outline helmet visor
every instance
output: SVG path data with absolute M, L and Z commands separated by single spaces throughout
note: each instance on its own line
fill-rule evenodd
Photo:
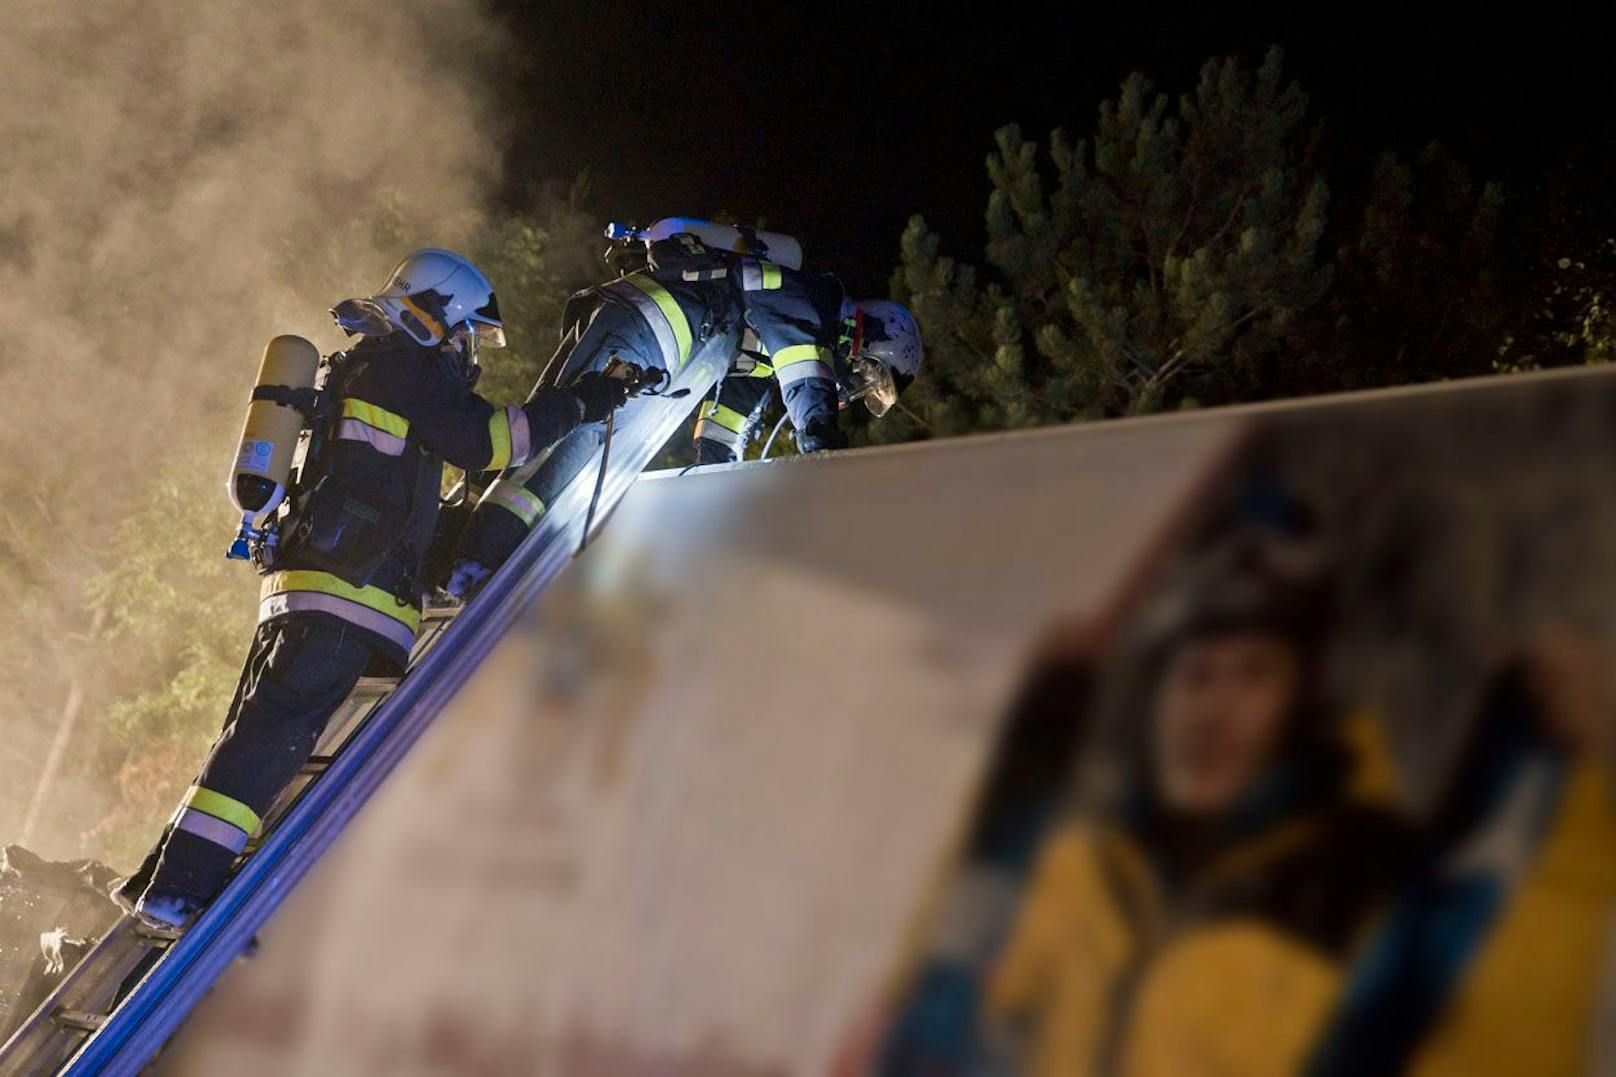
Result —
M 896 382 L 890 370 L 884 362 L 867 356 L 861 356 L 851 362 L 847 388 L 849 403 L 862 399 L 871 415 L 877 418 L 884 416 L 896 402 L 898 394 Z
M 506 346 L 506 335 L 501 325 L 485 322 L 470 320 L 465 324 L 475 336 L 479 346 L 491 348 L 502 348 Z
M 396 327 L 386 312 L 375 300 L 366 298 L 345 299 L 330 310 L 338 328 L 351 335 L 384 336 L 395 331 Z

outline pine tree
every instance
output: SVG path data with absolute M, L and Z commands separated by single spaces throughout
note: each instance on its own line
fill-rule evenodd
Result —
M 495 285 L 506 324 L 508 348 L 488 355 L 478 391 L 490 399 L 504 402 L 524 399 L 553 356 L 560 340 L 563 308 L 568 297 L 577 290 L 596 283 L 607 274 L 600 257 L 605 245 L 598 220 L 583 208 L 588 192 L 587 178 L 581 178 L 567 191 L 540 189 L 527 212 L 502 214 L 484 218 L 472 233 L 468 253 Z
M 1497 237 L 1505 197 L 1498 183 L 1475 184 L 1467 168 L 1438 143 L 1432 143 L 1409 165 L 1388 152 L 1373 164 L 1363 210 L 1354 230 L 1340 242 L 1336 253 L 1337 277 L 1331 300 L 1320 307 L 1295 371 L 1297 378 L 1280 387 L 1285 393 L 1362 388 L 1490 373 L 1511 308 L 1496 283 Z
M 927 339 L 928 367 L 906 401 L 933 434 L 1020 427 L 1251 398 L 1275 381 L 1299 314 L 1320 302 L 1332 275 L 1319 250 L 1329 192 L 1310 167 L 1305 95 L 1283 78 L 1281 53 L 1275 48 L 1255 71 L 1233 58 L 1207 62 L 1194 91 L 1172 104 L 1139 72 L 1124 80 L 1117 98 L 1101 105 L 1095 135 L 1074 145 L 1057 129 L 1044 162 L 1015 125 L 999 130 L 988 164 L 991 183 L 985 271 L 941 255 L 942 240 L 916 216 L 903 236 L 893 295 L 913 306 Z M 871 439 L 892 440 L 914 435 L 915 420 L 896 417 L 869 429 Z

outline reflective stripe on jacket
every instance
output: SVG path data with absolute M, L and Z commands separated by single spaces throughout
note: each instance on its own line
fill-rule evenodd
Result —
M 695 339 L 688 316 L 671 291 L 648 272 L 640 272 L 600 287 L 601 293 L 636 310 L 651 328 L 658 342 L 663 368 L 676 375 L 690 358 Z
M 578 405 L 571 393 L 548 388 L 537 391 L 526 404 L 497 407 L 476 394 L 437 348 L 421 347 L 399 332 L 386 337 L 365 339 L 348 352 L 334 358 L 326 389 L 337 401 L 327 440 L 301 476 L 300 518 L 283 539 L 282 555 L 262 584 L 260 622 L 299 612 L 333 617 L 367 634 L 380 652 L 399 664 L 406 662 L 419 625 L 423 566 L 435 533 L 444 461 L 473 473 L 524 462 L 571 430 L 578 422 Z M 322 503 L 321 484 L 336 494 Z
M 393 592 L 374 585 L 355 586 L 330 573 L 312 570 L 282 570 L 265 576 L 261 589 L 260 624 L 289 613 L 304 612 L 325 613 L 379 636 L 407 655 L 419 629 L 421 615 L 418 603 L 405 603 Z
M 838 280 L 827 274 L 808 274 L 756 258 L 709 250 L 689 236 L 678 236 L 650 245 L 648 268 L 590 290 L 619 306 L 635 310 L 655 336 L 662 366 L 675 374 L 687 363 L 694 347 L 726 327 L 740 325 L 751 342 L 742 348 L 754 361 L 728 378 L 715 404 L 753 418 L 765 395 L 733 384 L 736 378 L 777 379 L 792 424 L 800 434 L 813 426 L 834 426 L 839 409 L 836 370 L 843 290 Z M 705 460 L 738 455 L 745 441 L 735 424 L 704 422 L 695 437 Z M 708 407 L 701 418 L 709 420 L 720 414 Z

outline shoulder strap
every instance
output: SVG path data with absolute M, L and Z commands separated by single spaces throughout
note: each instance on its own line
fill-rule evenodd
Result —
M 306 493 L 311 478 L 323 472 L 325 455 L 340 409 L 339 404 L 348 384 L 370 362 L 370 356 L 361 354 L 357 348 L 333 353 L 323 360 L 323 377 L 309 393 L 309 408 L 304 412 L 310 433 L 302 464 L 295 478 L 295 485 Z

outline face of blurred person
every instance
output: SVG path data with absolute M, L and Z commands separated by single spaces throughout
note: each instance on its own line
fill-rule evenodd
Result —
M 1154 758 L 1160 792 L 1168 808 L 1195 814 L 1212 814 L 1228 810 L 1255 784 L 1272 760 L 1298 692 L 1299 662 L 1295 646 L 1281 637 L 1252 631 L 1191 640 L 1178 646 L 1166 668 L 1157 703 Z

